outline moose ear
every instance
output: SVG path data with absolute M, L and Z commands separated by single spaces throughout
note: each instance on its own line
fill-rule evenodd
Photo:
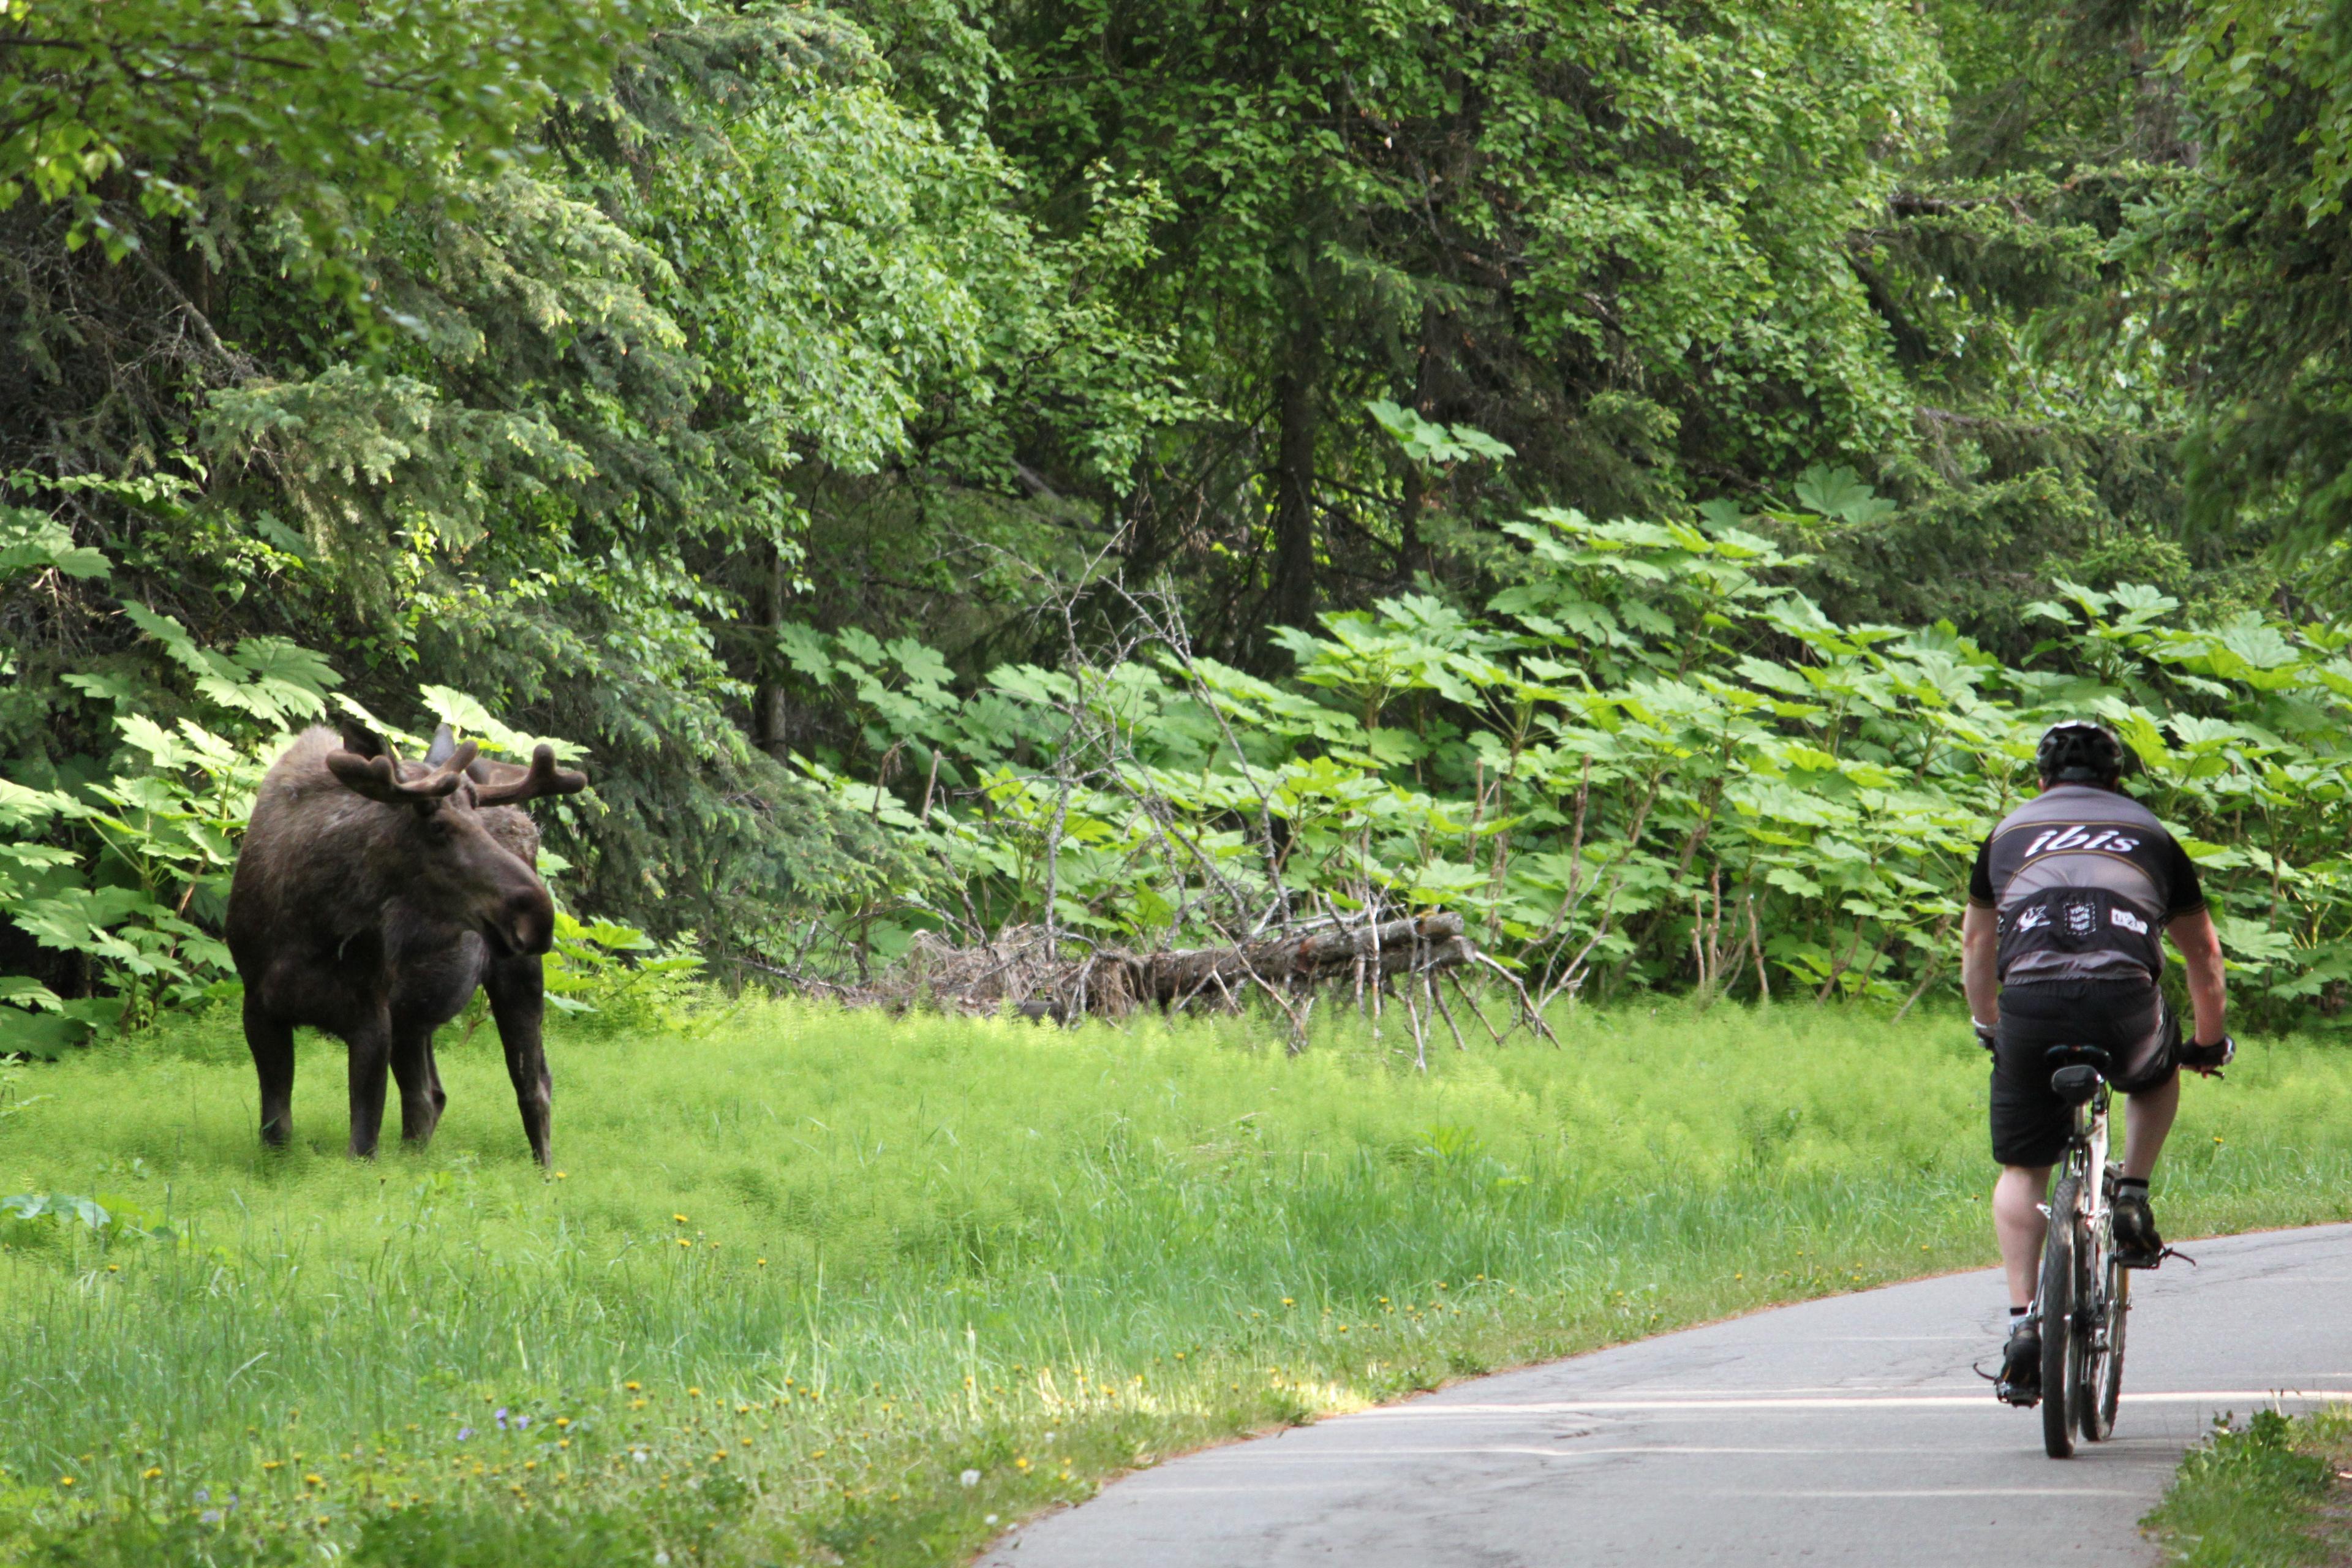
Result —
M 347 751 L 331 752 L 325 760 L 328 769 L 347 789 L 386 805 L 407 805 L 429 812 L 456 791 L 477 751 L 470 742 L 452 754 L 448 763 L 415 777 L 404 779 L 394 757 L 364 758 Z
M 457 751 L 457 743 L 450 726 L 445 722 L 437 725 L 424 761 L 428 766 L 437 768 L 448 763 Z
M 347 720 L 340 727 L 340 736 L 347 752 L 363 760 L 385 755 L 390 750 L 382 736 L 370 727 L 355 720 Z

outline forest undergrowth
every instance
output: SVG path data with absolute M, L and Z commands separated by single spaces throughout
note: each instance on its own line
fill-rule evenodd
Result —
M 1779 1302 L 1990 1262 L 1980 1056 L 1957 1019 L 1793 1005 L 1562 1013 L 1561 1044 L 1433 1051 L 1427 1074 L 1411 1070 L 1412 1042 L 1334 1017 L 1295 1056 L 1275 1025 L 1245 1018 L 1081 1029 L 748 1002 L 671 1032 L 559 1025 L 555 1174 L 531 1167 L 488 1032 L 444 1050 L 450 1109 L 430 1150 L 347 1161 L 341 1047 L 305 1037 L 289 1152 L 258 1147 L 249 1065 L 226 1013 L 13 1071 L 0 1120 L 0 1382 L 17 1393 L 0 1436 L 0 1560 L 66 1563 L 294 1563 L 335 1555 L 371 1564 L 959 1563 L 999 1531 L 1160 1456 L 1519 1364 Z M 2252 1043 L 2225 1085 L 2193 1085 L 2158 1196 L 2177 1235 L 2352 1216 L 2352 1128 L 2326 1112 L 2352 1090 L 2352 1053 L 2293 1039 Z

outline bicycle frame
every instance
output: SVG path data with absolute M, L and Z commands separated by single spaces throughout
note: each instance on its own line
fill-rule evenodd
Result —
M 2074 1108 L 2074 1131 L 2055 1180 L 2062 1182 L 2068 1173 L 2083 1178 L 2078 1190 L 2085 1194 L 2077 1209 L 2095 1236 L 2111 1236 L 2110 1218 L 2114 1184 L 2120 1169 L 2110 1170 L 2108 1129 L 2111 1089 L 2103 1078 L 2090 1100 Z M 2098 1181 L 2088 1180 L 2092 1173 L 2099 1173 Z

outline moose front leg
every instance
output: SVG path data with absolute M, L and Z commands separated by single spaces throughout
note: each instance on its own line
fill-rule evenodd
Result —
M 295 1061 L 292 1028 L 269 1017 L 254 995 L 253 987 L 248 987 L 243 1013 L 244 1029 L 258 1076 L 260 1107 L 260 1135 L 266 1145 L 283 1146 L 290 1138 L 290 1103 Z
M 378 1018 L 347 1036 L 350 1113 L 350 1155 L 359 1159 L 373 1159 L 377 1152 L 386 1096 L 386 1075 L 393 1040 L 388 1022 Z
M 431 1140 L 446 1101 L 435 1068 L 431 1046 L 433 1030 L 428 1026 L 410 1025 L 395 1027 L 391 1049 L 390 1068 L 400 1090 L 403 1142 L 422 1146 Z
M 484 981 L 525 1129 L 535 1159 L 544 1167 L 551 1163 L 549 1144 L 552 1084 L 542 1050 L 544 989 L 541 959 L 535 955 L 519 955 L 497 961 Z

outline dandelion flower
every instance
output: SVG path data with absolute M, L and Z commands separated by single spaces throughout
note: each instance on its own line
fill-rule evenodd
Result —
M 164 1473 L 160 1467 L 151 1467 L 142 1473 L 142 1479 L 159 1479 Z
M 967 1468 L 961 1472 L 959 1478 L 961 1485 L 965 1489 L 969 1489 L 976 1487 L 982 1478 L 982 1472 L 975 1468 Z
M 702 1392 L 699 1387 L 691 1385 L 687 1390 L 688 1397 L 699 1397 Z
M 62 1487 L 71 1487 L 77 1484 L 76 1478 L 69 1475 L 60 1477 L 58 1484 Z
M 674 1222 L 681 1225 L 689 1223 L 687 1215 L 674 1213 L 673 1217 Z
M 641 1385 L 638 1382 L 631 1381 L 624 1384 L 625 1390 L 633 1393 L 639 1391 Z

